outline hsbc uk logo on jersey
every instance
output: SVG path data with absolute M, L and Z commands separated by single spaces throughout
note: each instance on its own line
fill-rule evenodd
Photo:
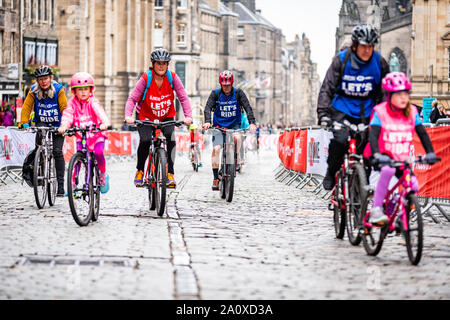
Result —
M 344 75 L 343 77 L 341 86 L 346 95 L 350 96 L 361 97 L 366 97 L 370 95 L 374 88 L 374 76 L 361 76 L 363 75 L 358 76 Z

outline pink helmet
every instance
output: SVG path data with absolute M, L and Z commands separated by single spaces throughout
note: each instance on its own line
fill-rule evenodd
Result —
M 88 73 L 84 72 L 79 72 L 75 74 L 74 74 L 71 79 L 71 89 L 82 87 L 90 87 L 94 88 L 95 86 L 93 77 Z
M 226 70 L 221 73 L 220 73 L 219 77 L 219 81 L 220 85 L 232 85 L 234 81 L 233 75 L 230 71 Z
M 396 92 L 401 91 L 410 90 L 412 87 L 411 83 L 406 74 L 405 74 L 401 72 L 392 72 L 388 74 L 383 78 L 382 83 L 382 88 L 388 92 Z

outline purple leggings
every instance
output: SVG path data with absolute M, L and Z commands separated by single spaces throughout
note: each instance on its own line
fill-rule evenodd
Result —
M 94 154 L 97 161 L 98 167 L 101 173 L 105 173 L 106 169 L 106 161 L 103 153 L 104 147 L 104 142 L 99 142 L 95 144 L 94 150 Z M 81 142 L 77 142 L 77 150 L 81 150 L 82 149 L 82 145 Z
M 374 193 L 374 198 L 373 207 L 382 206 L 385 197 L 388 191 L 389 184 L 392 178 L 396 172 L 396 168 L 393 168 L 387 165 L 386 165 L 381 168 L 379 182 L 378 180 L 377 186 Z M 411 174 L 411 181 L 413 191 L 418 191 L 419 185 L 416 177 Z

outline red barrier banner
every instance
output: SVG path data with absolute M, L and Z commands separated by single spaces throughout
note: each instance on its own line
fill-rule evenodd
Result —
M 290 169 L 294 169 L 292 165 L 293 163 L 292 159 L 294 154 L 294 144 L 295 132 L 296 131 L 286 132 L 284 146 L 285 147 L 284 158 L 283 162 L 286 168 Z
M 73 155 L 76 151 L 77 147 L 76 142 L 76 137 L 74 136 L 65 136 L 65 141 L 63 147 L 63 153 L 65 162 L 69 162 Z
M 306 161 L 307 159 L 307 130 L 301 130 L 295 132 L 294 143 L 294 155 L 292 158 L 292 169 L 299 172 L 306 173 L 306 169 L 307 165 Z
M 131 134 L 128 132 L 118 132 L 109 131 L 107 134 L 107 140 L 105 140 L 105 144 L 104 155 L 131 155 Z
M 419 183 L 419 195 L 427 197 L 440 197 L 450 199 L 450 176 L 449 172 L 450 154 L 450 127 L 435 127 L 426 129 L 430 137 L 435 152 L 437 156 L 442 158 L 441 162 L 437 163 L 432 166 L 425 164 L 415 164 L 414 173 L 418 179 Z M 417 134 L 414 136 L 414 153 L 416 157 L 419 155 L 424 155 L 425 153 L 424 149 Z

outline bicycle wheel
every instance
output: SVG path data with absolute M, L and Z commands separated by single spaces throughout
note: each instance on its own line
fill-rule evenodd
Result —
M 100 197 L 101 193 L 100 186 L 101 188 L 100 178 L 100 174 L 99 170 L 97 166 L 94 166 L 92 171 L 93 191 L 93 208 L 92 221 L 97 221 L 98 219 L 100 207 Z
M 167 173 L 167 160 L 166 151 L 163 149 L 158 149 L 156 154 L 155 173 L 156 178 L 155 185 L 155 199 L 156 207 L 155 205 L 156 211 L 158 216 L 162 216 L 164 214 L 166 202 L 166 195 Z
M 334 194 L 333 199 L 337 204 L 333 208 L 333 219 L 335 231 L 335 236 L 339 239 L 343 239 L 345 232 L 345 228 L 346 224 L 345 220 L 346 216 L 345 210 L 342 208 L 343 204 L 342 193 L 343 192 L 342 187 L 343 182 L 342 177 L 341 171 L 340 169 L 336 175 L 336 181 Z
M 149 210 L 153 211 L 156 207 L 156 200 L 155 190 L 156 188 L 154 187 L 155 183 L 154 179 L 151 174 L 151 169 L 152 164 L 151 164 L 147 174 L 147 178 L 146 181 L 148 182 L 147 186 L 148 190 L 149 206 Z M 155 157 L 152 157 L 152 163 L 154 158 Z
M 365 188 L 366 182 L 367 182 L 365 170 L 360 164 L 356 164 L 353 169 L 353 173 L 350 179 L 350 208 L 346 212 L 346 221 L 347 233 L 349 240 L 351 244 L 356 246 L 360 244 L 361 238 L 360 230 L 362 223 L 361 210 L 361 206 L 363 201 L 366 197 L 367 192 Z
M 48 182 L 47 189 L 49 205 L 52 206 L 54 205 L 56 201 L 57 187 L 58 184 L 57 180 L 57 176 L 55 162 L 53 155 L 50 155 L 48 165 Z
M 423 245 L 423 223 L 422 216 L 419 203 L 417 198 L 414 194 L 409 194 L 406 198 L 405 204 L 405 208 L 407 220 L 407 224 L 408 230 L 404 232 L 404 228 L 402 226 L 402 232 L 405 239 L 408 256 L 410 261 L 413 265 L 417 265 L 420 261 L 422 253 Z
M 385 237 L 388 231 L 388 226 L 386 223 L 384 226 L 380 227 L 375 226 L 371 228 L 364 226 L 364 232 L 362 235 L 362 239 L 364 247 L 368 255 L 375 256 L 380 252 Z M 362 219 L 364 219 L 364 216 L 368 215 L 373 204 L 373 194 L 371 193 L 366 195 L 361 207 L 361 211 Z
M 46 169 L 45 156 L 42 148 L 38 147 L 36 153 L 34 161 L 34 170 L 33 175 L 35 200 L 37 205 L 39 209 L 43 208 L 45 204 L 47 196 L 47 184 L 48 182 L 45 176 L 46 174 Z
M 226 200 L 227 202 L 231 202 L 233 198 L 234 186 L 234 180 L 235 168 L 234 164 L 228 164 L 227 167 L 227 178 L 225 186 Z
M 69 204 L 73 218 L 79 226 L 86 226 L 90 221 L 92 217 L 94 205 L 93 184 L 93 176 L 88 182 L 88 174 L 89 170 L 87 166 L 87 162 L 84 154 L 78 151 L 71 159 L 69 163 L 67 177 L 67 185 Z

